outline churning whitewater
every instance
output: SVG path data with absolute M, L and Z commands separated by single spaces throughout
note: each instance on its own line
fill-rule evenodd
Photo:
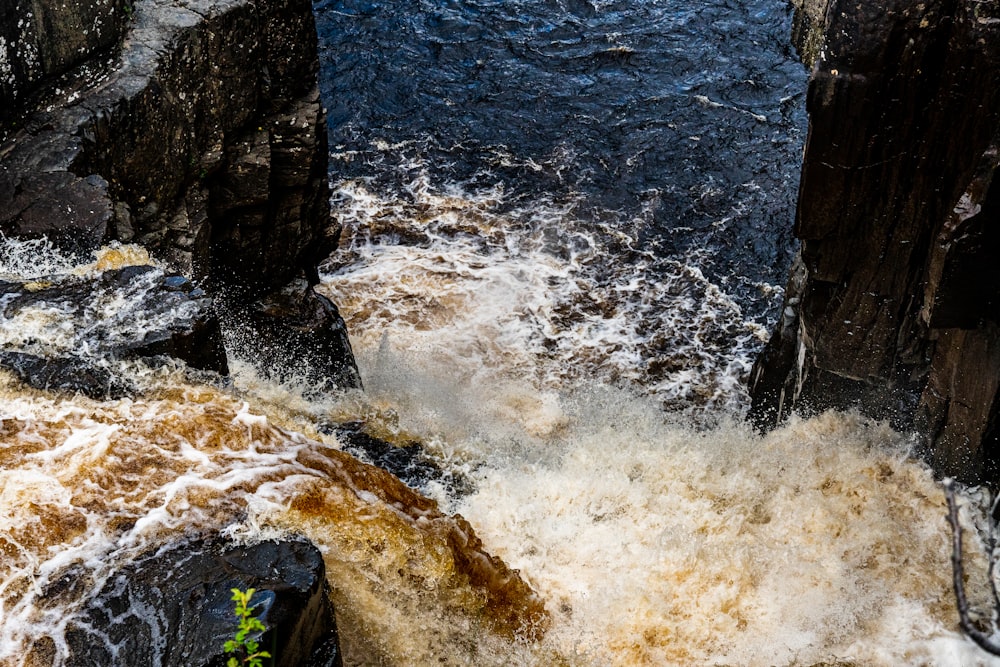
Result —
M 129 397 L 101 400 L 32 390 L 4 371 L 0 375 L 0 666 L 72 665 L 71 637 L 88 630 L 82 609 L 123 564 L 184 536 L 220 533 L 248 542 L 301 533 L 320 546 L 327 567 L 346 664 L 379 666 L 950 665 L 999 665 L 959 634 L 951 582 L 951 540 L 942 490 L 927 468 L 909 457 L 909 437 L 851 414 L 827 413 L 759 436 L 742 422 L 748 367 L 770 329 L 793 248 L 789 238 L 802 133 L 805 74 L 787 46 L 789 15 L 777 1 L 580 0 L 322 1 L 316 4 L 330 122 L 334 213 L 343 230 L 340 249 L 323 264 L 321 290 L 341 306 L 366 389 L 318 397 L 305 382 L 274 383 L 239 354 L 240 332 L 230 331 L 231 379 L 173 366 L 114 361 L 107 369 L 133 389 Z M 95 296 L 77 320 L 56 306 L 0 323 L 4 347 L 86 355 L 89 337 L 111 338 L 142 325 L 127 316 L 144 283 Z M 43 285 L 132 265 L 161 266 L 138 247 L 110 246 L 82 263 L 42 243 L 5 240 L 0 248 L 0 278 Z M 416 490 L 347 454 L 334 426 L 345 421 L 396 444 L 419 443 L 445 476 L 419 480 Z M 961 497 L 969 591 L 975 607 L 988 607 L 986 493 Z
M 835 413 L 792 423 L 764 438 L 723 417 L 711 428 L 663 411 L 658 401 L 580 377 L 554 390 L 466 352 L 463 362 L 443 363 L 433 344 L 395 332 L 408 348 L 402 355 L 382 340 L 360 354 L 367 391 L 321 401 L 303 399 L 302 387 L 270 385 L 245 364 L 236 364 L 235 386 L 209 384 L 179 368 L 132 365 L 118 370 L 139 388 L 138 397 L 109 401 L 51 396 L 4 377 L 2 460 L 3 568 L 0 583 L 0 663 L 7 665 L 71 664 L 67 637 L 81 630 L 77 613 L 120 565 L 182 535 L 220 531 L 249 542 L 295 532 L 319 544 L 327 564 L 348 665 L 640 665 L 991 664 L 955 630 L 944 500 L 928 469 L 907 457 L 906 439 L 879 424 Z M 421 440 L 440 463 L 469 480 L 460 494 L 429 481 L 424 488 L 453 518 L 391 478 L 354 461 L 323 426 L 333 420 L 364 421 L 370 431 L 397 441 Z M 983 543 L 985 497 L 963 498 L 974 604 L 987 603 Z M 112 248 L 77 273 L 149 261 L 138 248 Z M 520 588 L 500 563 L 479 554 L 472 530 L 534 589 Z M 32 334 L 43 339 L 54 320 L 40 317 Z M 472 576 L 461 563 L 480 563 Z M 454 552 L 456 542 L 474 555 Z

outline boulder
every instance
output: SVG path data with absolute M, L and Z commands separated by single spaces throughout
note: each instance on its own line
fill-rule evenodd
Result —
M 231 323 L 234 327 L 233 338 L 240 354 L 251 360 L 267 375 L 282 381 L 296 380 L 308 384 L 310 393 L 321 394 L 326 392 L 361 387 L 361 380 L 353 355 L 345 324 L 336 306 L 316 291 L 302 278 L 244 307 L 236 303 L 229 308 Z
M 225 642 L 233 637 L 238 626 L 231 589 L 257 589 L 250 601 L 254 614 L 267 629 L 258 639 L 261 649 L 272 653 L 274 667 L 340 667 L 341 661 L 335 618 L 329 601 L 323 557 L 316 547 L 306 540 L 267 541 L 248 546 L 233 544 L 220 537 L 182 542 L 147 554 L 110 576 L 71 623 L 66 636 L 71 656 L 67 663 L 80 667 L 114 665 L 118 667 L 221 667 L 226 664 Z
M 751 373 L 752 417 L 761 426 L 771 426 L 790 412 L 852 407 L 924 435 L 924 454 L 940 473 L 971 483 L 1000 483 L 1000 337 L 1000 269 L 993 258 L 1000 250 L 1000 185 L 993 179 L 1000 157 L 1000 4 L 961 0 L 947 4 L 832 0 L 822 15 L 823 42 L 811 75 L 807 102 L 810 124 L 802 172 L 795 232 L 802 242 L 797 269 L 787 288 L 782 321 Z
M 0 351 L 0 366 L 12 372 L 25 384 L 42 390 L 63 393 L 80 393 L 95 399 L 117 399 L 131 394 L 134 390 L 128 382 L 116 376 L 109 370 L 80 357 L 67 356 L 47 358 L 21 352 Z

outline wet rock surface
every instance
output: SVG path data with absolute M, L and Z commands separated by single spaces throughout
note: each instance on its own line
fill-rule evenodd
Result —
M 965 1 L 945 5 L 833 2 L 824 17 L 825 44 L 810 78 L 808 102 L 810 128 L 802 174 L 795 234 L 803 240 L 799 267 L 786 292 L 784 318 L 752 373 L 753 417 L 761 425 L 773 424 L 791 411 L 854 407 L 926 435 L 926 456 L 940 473 L 968 482 L 1000 482 L 1000 338 L 1000 274 L 991 258 L 1000 250 L 997 220 L 1000 209 L 1000 187 L 995 183 L 1000 125 L 1000 19 L 997 6 Z
M 2 89 L 24 122 L 4 124 L 6 139 L 0 147 L 0 233 L 22 239 L 47 238 L 62 251 L 82 256 L 111 241 L 139 243 L 173 270 L 245 305 L 262 298 L 272 301 L 302 274 L 317 282 L 316 266 L 335 247 L 340 229 L 330 223 L 325 115 L 319 99 L 317 43 L 311 4 L 306 1 L 252 3 L 245 0 L 143 0 L 127 7 L 115 0 L 87 2 L 50 23 L 31 22 L 56 10 L 55 3 L 2 0 L 1 15 L 29 26 L 40 54 L 65 48 L 52 43 L 71 25 L 103 17 L 107 29 L 76 47 L 80 57 L 64 58 L 14 85 L 38 89 L 34 99 Z M 267 329 L 284 331 L 268 339 L 268 345 L 289 344 L 278 355 L 283 359 L 294 358 L 309 325 L 321 340 L 307 349 L 307 367 L 331 371 L 322 382 L 341 387 L 358 385 L 357 373 L 337 309 L 314 298 L 308 316 L 301 309 L 282 325 L 269 313 Z M 199 368 L 224 369 L 214 343 L 200 351 L 174 333 L 136 342 L 136 354 L 172 354 Z M 9 41 L 0 36 L 0 68 L 29 66 L 7 61 Z M 69 68 L 73 85 L 51 78 Z M 21 43 L 18 55 L 36 47 Z M 333 351 L 334 359 L 322 359 L 322 353 Z
M 237 631 L 231 588 L 257 590 L 251 601 L 255 616 L 268 628 L 260 638 L 261 649 L 271 652 L 276 667 L 340 667 L 341 661 L 333 610 L 328 600 L 324 561 L 317 547 L 306 541 L 287 540 L 246 546 L 234 545 L 219 537 L 186 542 L 149 554 L 111 576 L 75 621 L 67 637 L 72 656 L 68 664 L 103 666 L 222 667 L 226 662 L 223 646 Z
M 429 482 L 443 485 L 451 496 L 455 496 L 472 492 L 473 486 L 469 479 L 453 471 L 445 469 L 424 451 L 423 446 L 418 442 L 408 442 L 401 444 L 395 444 L 372 435 L 364 431 L 365 425 L 361 422 L 349 422 L 322 430 L 333 433 L 344 446 L 344 450 L 356 457 L 391 473 L 410 488 L 418 490 L 425 489 Z
M 80 393 L 95 399 L 116 399 L 129 395 L 134 390 L 131 386 L 108 370 L 79 357 L 63 357 L 47 358 L 20 352 L 0 351 L 0 366 L 11 371 L 24 383 L 38 389 L 63 393 Z
M 15 126 L 36 102 L 37 92 L 47 84 L 55 82 L 56 78 L 77 66 L 83 65 L 117 49 L 127 27 L 129 3 L 125 0 L 86 0 L 71 3 L 35 2 L 28 0 L 0 0 L 0 140 L 11 126 Z M 72 81 L 67 81 L 58 82 L 64 86 Z
M 266 374 L 278 380 L 305 382 L 308 386 L 307 394 L 315 394 L 361 387 L 361 379 L 354 358 L 345 323 L 334 303 L 315 291 L 305 280 L 298 280 L 244 307 L 233 304 L 230 314 L 237 338 L 235 345 L 241 354 L 252 360 Z
M 154 266 L 131 266 L 106 271 L 93 276 L 56 276 L 23 282 L 0 281 L 0 307 L 4 320 L 0 327 L 0 365 L 14 372 L 23 381 L 36 388 L 66 392 L 79 392 L 94 398 L 117 398 L 130 392 L 129 384 L 115 375 L 107 364 L 118 359 L 167 356 L 186 362 L 192 368 L 226 374 L 228 369 L 219 323 L 210 297 L 185 277 L 167 274 Z
M 45 235 L 58 245 L 74 251 L 92 249 L 109 240 L 138 241 L 190 277 L 202 279 L 211 274 L 258 294 L 281 287 L 303 269 L 311 270 L 336 233 L 329 231 L 325 123 L 316 85 L 317 59 L 315 31 L 309 2 L 251 3 L 242 1 L 177 3 L 169 0 L 147 0 L 137 3 L 119 59 L 101 79 L 85 89 L 53 92 L 45 108 L 29 118 L 3 147 L 0 171 L 0 228 L 5 234 L 28 238 Z
M 791 39 L 803 63 L 810 69 L 818 58 L 825 39 L 824 30 L 824 18 L 831 0 L 790 0 L 794 10 Z

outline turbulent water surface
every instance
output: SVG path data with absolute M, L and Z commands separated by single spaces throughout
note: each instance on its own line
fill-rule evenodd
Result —
M 123 562 L 186 534 L 224 532 L 245 541 L 301 532 L 321 546 L 328 570 L 348 665 L 994 665 L 956 630 L 944 497 L 928 470 L 908 457 L 908 438 L 854 416 L 830 413 L 759 436 L 742 425 L 747 367 L 769 329 L 792 248 L 788 237 L 802 136 L 805 75 L 787 46 L 789 15 L 780 1 L 581 0 L 323 1 L 316 5 L 330 122 L 335 214 L 344 227 L 342 248 L 325 264 L 322 288 L 338 302 L 349 324 L 366 391 L 319 398 L 305 386 L 267 382 L 245 361 L 236 360 L 231 384 L 176 368 L 115 363 L 139 395 L 112 401 L 54 396 L 0 376 L 0 665 L 73 665 L 66 640 L 88 598 Z M 331 424 L 347 420 L 395 443 L 418 441 L 455 484 L 427 478 L 418 495 L 345 454 Z M 40 243 L 4 243 L 0 276 L 49 283 L 56 274 L 93 272 L 153 260 L 136 248 L 108 248 L 82 266 Z M 0 326 L 4 346 L 83 340 L 77 325 L 52 308 Z M 971 595 L 976 606 L 988 602 L 982 537 L 985 497 L 972 492 L 963 498 Z M 489 551 L 520 571 L 531 593 L 481 552 L 473 530 Z M 96 299 L 94 312 L 121 312 L 125 294 Z
M 358 338 L 388 333 L 390 344 L 419 337 L 460 357 L 488 347 L 486 365 L 517 366 L 517 372 L 557 386 L 573 374 L 635 384 L 674 407 L 739 404 L 739 384 L 778 299 L 791 251 L 789 238 L 803 125 L 804 71 L 791 55 L 787 10 L 777 2 L 678 2 L 674 0 L 422 2 L 322 2 L 317 6 L 332 143 L 336 208 L 350 238 L 330 266 L 330 284 L 341 296 Z

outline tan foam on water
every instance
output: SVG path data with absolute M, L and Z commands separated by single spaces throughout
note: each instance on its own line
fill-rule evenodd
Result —
M 114 568 L 152 546 L 202 531 L 216 531 L 248 515 L 274 518 L 264 532 L 291 527 L 301 529 L 322 548 L 331 566 L 330 583 L 348 603 L 352 621 L 345 624 L 344 647 L 372 646 L 367 630 L 380 625 L 386 600 L 410 599 L 408 620 L 423 627 L 406 647 L 375 645 L 401 665 L 408 650 L 468 662 L 468 651 L 436 640 L 443 636 L 479 651 L 479 639 L 500 646 L 518 646 L 516 637 L 535 637 L 546 625 L 541 603 L 514 573 L 482 551 L 468 523 L 441 514 L 434 503 L 411 492 L 392 477 L 327 446 L 272 426 L 267 418 L 213 388 L 174 383 L 150 398 L 99 403 L 84 399 L 60 400 L 29 390 L 4 391 L 0 437 L 0 602 L 0 665 L 69 664 L 62 634 L 86 591 L 94 591 Z M 392 577 L 385 587 L 370 586 L 382 577 Z
M 118 269 L 130 266 L 157 265 L 155 261 L 150 256 L 147 249 L 142 246 L 131 244 L 122 244 L 114 243 L 95 251 L 95 262 L 89 267 L 98 272 L 113 269 Z
M 744 321 L 733 301 L 697 269 L 698 265 L 648 256 L 620 266 L 600 262 L 607 239 L 582 231 L 569 209 L 502 212 L 500 191 L 479 202 L 475 194 L 444 200 L 419 179 L 405 196 L 383 196 L 354 181 L 337 184 L 337 212 L 345 227 L 345 247 L 332 259 L 323 287 L 342 308 L 358 355 L 371 414 L 395 414 L 387 431 L 418 436 L 438 459 L 472 477 L 475 493 L 463 499 L 442 499 L 471 521 L 489 549 L 499 554 L 544 595 L 553 621 L 540 649 L 580 667 L 651 665 L 999 665 L 957 633 L 950 569 L 950 539 L 943 496 L 926 467 L 907 458 L 904 439 L 884 427 L 835 413 L 795 423 L 763 438 L 725 420 L 746 403 L 741 382 L 762 329 Z M 689 406 L 712 429 L 673 424 L 648 400 L 597 386 L 633 380 L 657 402 L 673 408 Z M 970 588 L 981 605 L 989 602 L 982 545 L 969 533 Z M 626 235 L 629 221 L 623 221 L 599 231 Z M 970 500 L 969 517 L 984 515 Z M 628 237 L 611 243 L 630 249 Z
M 240 534 L 294 530 L 305 534 L 323 549 L 340 616 L 348 664 L 416 666 L 437 664 L 516 665 L 961 665 L 994 664 L 956 634 L 949 570 L 949 537 L 941 494 L 926 469 L 904 458 L 896 435 L 883 427 L 834 414 L 796 423 L 763 440 L 734 425 L 699 431 L 667 424 L 656 410 L 626 395 L 583 392 L 574 400 L 505 387 L 446 386 L 443 378 L 421 379 L 419 369 L 382 359 L 382 369 L 398 382 L 374 378 L 369 416 L 395 404 L 399 419 L 385 428 L 435 435 L 437 449 L 452 448 L 481 463 L 473 471 L 477 491 L 457 504 L 487 544 L 540 592 L 551 617 L 549 632 L 534 643 L 546 623 L 538 600 L 503 565 L 485 555 L 465 522 L 450 519 L 395 480 L 325 445 L 275 427 L 270 418 L 212 387 L 190 385 L 162 372 L 149 398 L 100 403 L 83 399 L 61 400 L 9 384 L 4 395 L 0 440 L 2 551 L 0 582 L 0 665 L 60 664 L 61 631 L 84 589 L 97 587 L 116 563 L 161 541 L 201 530 L 216 530 L 248 515 Z M 977 604 L 984 601 L 983 559 L 970 532 L 967 567 Z M 272 404 L 275 421 L 300 417 Z
M 555 617 L 547 641 L 560 653 L 575 654 L 580 665 L 809 665 L 827 663 L 866 665 L 988 664 L 982 653 L 957 636 L 943 495 L 927 469 L 904 458 L 891 432 L 848 417 L 830 414 L 783 428 L 762 441 L 735 426 L 698 434 L 666 428 L 651 439 L 632 439 L 634 427 L 621 423 L 591 432 L 573 432 L 557 452 L 546 453 L 539 462 L 497 466 L 480 476 L 478 492 L 458 507 L 475 524 L 489 547 L 527 575 L 531 583 L 548 598 Z M 984 560 L 979 550 L 970 569 L 980 573 L 973 584 L 980 602 L 985 602 Z
M 149 265 L 157 265 L 146 249 L 138 245 L 113 242 L 93 252 L 93 262 L 81 263 L 72 255 L 62 252 L 46 239 L 16 239 L 8 238 L 0 234 L 0 276 L 22 280 L 62 274 L 90 275 L 111 269 L 120 269 L 128 266 Z M 48 286 L 43 282 L 38 282 L 38 286 Z
M 273 519 L 278 524 L 308 535 L 323 547 L 341 632 L 346 639 L 345 658 L 352 665 L 508 664 L 512 654 L 522 656 L 512 664 L 527 664 L 531 651 L 526 644 L 547 628 L 547 616 L 541 601 L 503 564 L 485 554 L 467 523 L 440 515 L 435 504 L 417 496 L 385 472 L 369 470 L 365 473 L 382 479 L 367 486 L 380 492 L 347 493 L 341 488 L 315 484 L 296 496 L 288 513 Z M 320 462 L 319 467 L 341 466 L 342 461 Z M 491 627 L 499 636 L 485 630 Z

